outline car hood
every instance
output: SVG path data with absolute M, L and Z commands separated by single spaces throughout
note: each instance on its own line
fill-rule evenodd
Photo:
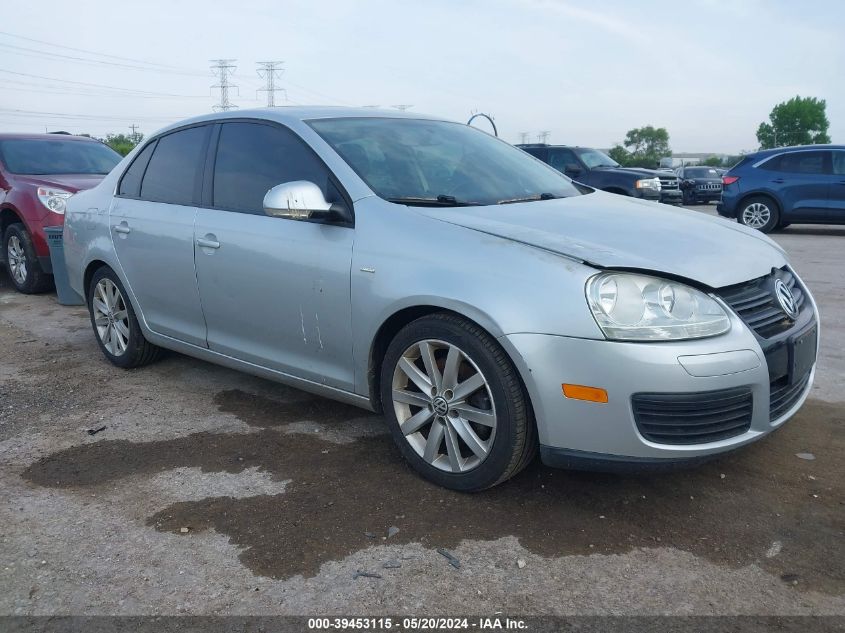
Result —
M 784 251 L 765 235 L 734 223 L 698 212 L 599 192 L 589 194 L 553 200 L 479 207 L 441 208 L 414 208 L 418 212 L 434 219 L 550 251 L 601 268 L 633 269 L 663 273 L 692 280 L 715 289 L 766 275 L 774 268 L 784 266 L 787 260 Z
M 602 168 L 599 168 L 601 172 L 608 173 L 618 173 L 631 175 L 640 178 L 652 178 L 656 177 L 661 178 L 667 178 L 674 179 L 676 176 L 667 172 L 660 172 L 653 170 L 642 168 L 612 167 L 606 167 Z
M 17 182 L 37 186 L 57 187 L 68 191 L 72 193 L 92 188 L 102 181 L 105 175 L 93 174 L 69 174 L 65 175 L 61 174 L 57 175 L 49 174 L 51 175 L 18 175 L 14 177 Z

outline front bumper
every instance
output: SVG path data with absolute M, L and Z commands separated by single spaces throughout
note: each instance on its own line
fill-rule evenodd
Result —
M 511 334 L 501 339 L 519 366 L 534 407 L 543 459 L 548 465 L 603 468 L 623 464 L 667 466 L 682 461 L 696 461 L 731 450 L 759 439 L 777 428 L 796 412 L 806 398 L 813 381 L 815 366 L 810 370 L 808 382 L 792 406 L 776 419 L 770 420 L 770 374 L 765 355 L 756 337 L 735 314 L 731 313 L 731 331 L 718 337 L 693 341 L 653 343 L 627 343 L 538 334 Z M 739 387 L 749 389 L 753 404 L 748 429 L 730 438 L 706 443 L 682 444 L 663 444 L 645 439 L 638 426 L 631 398 L 637 393 L 690 393 L 732 389 Z M 608 403 L 597 403 L 564 398 L 561 383 L 592 386 L 607 389 Z
M 673 204 L 677 205 L 682 204 L 683 200 L 683 192 L 679 189 L 670 189 L 666 190 L 661 190 L 660 201 L 662 203 L 669 204 Z

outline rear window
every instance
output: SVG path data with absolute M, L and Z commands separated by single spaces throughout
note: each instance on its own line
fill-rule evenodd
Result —
M 691 178 L 710 178 L 715 179 L 719 178 L 719 174 L 715 169 L 711 168 L 687 168 L 684 173 L 686 177 Z
M 106 175 L 121 160 L 121 156 L 104 144 L 93 141 L 76 141 L 57 139 L 9 139 L 0 141 L 0 158 L 10 173 L 28 175 L 91 174 Z

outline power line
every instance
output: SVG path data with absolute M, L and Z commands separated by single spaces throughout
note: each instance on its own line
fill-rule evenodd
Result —
M 132 94 L 174 97 L 189 98 L 198 98 L 193 95 L 181 95 L 169 93 L 163 93 L 118 87 L 114 86 L 69 80 L 11 71 L 0 68 L 0 72 L 18 76 L 40 79 L 81 86 L 100 88 L 124 92 Z
M 229 97 L 229 91 L 233 89 L 237 90 L 237 86 L 230 83 L 230 75 L 233 75 L 236 68 L 234 64 L 235 59 L 219 59 L 210 61 L 214 64 L 210 69 L 219 77 L 220 83 L 211 87 L 220 90 L 220 102 L 212 107 L 214 111 L 227 111 L 231 109 L 237 108 L 237 106 L 231 103 Z
M 286 99 L 286 91 L 282 88 L 276 87 L 275 80 L 278 79 L 283 71 L 280 67 L 284 62 L 280 61 L 267 61 L 265 62 L 257 62 L 258 68 L 257 73 L 260 77 L 264 78 L 266 82 L 265 87 L 258 90 L 257 92 L 266 92 L 267 100 L 267 107 L 275 107 L 275 93 L 280 92 L 284 93 Z
M 170 69 L 179 70 L 179 68 L 175 66 L 133 58 L 119 56 L 78 48 L 61 45 L 51 42 L 23 36 L 3 31 L 0 31 L 0 35 L 2 35 L 66 50 L 69 50 L 107 58 L 133 62 Z M 204 73 L 195 73 L 199 76 L 205 76 Z

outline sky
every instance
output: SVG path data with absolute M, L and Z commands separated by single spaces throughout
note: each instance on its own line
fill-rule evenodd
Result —
M 524 132 L 534 142 L 541 131 L 549 131 L 549 142 L 607 148 L 623 140 L 627 130 L 645 125 L 667 128 L 673 151 L 731 153 L 757 149 L 756 130 L 775 104 L 797 95 L 826 99 L 832 141 L 845 144 L 845 3 L 838 0 L 657 0 L 592 2 L 563 0 L 250 0 L 215 2 L 193 0 L 103 1 L 31 0 L 6 11 L 0 29 L 0 131 L 66 131 L 104 136 L 108 133 L 128 133 L 132 124 L 145 134 L 184 118 L 209 111 L 217 101 L 209 59 L 236 58 L 234 103 L 242 109 L 266 106 L 256 61 L 284 61 L 276 104 L 414 106 L 409 110 L 466 122 L 473 112 L 491 113 L 503 139 L 519 143 Z

